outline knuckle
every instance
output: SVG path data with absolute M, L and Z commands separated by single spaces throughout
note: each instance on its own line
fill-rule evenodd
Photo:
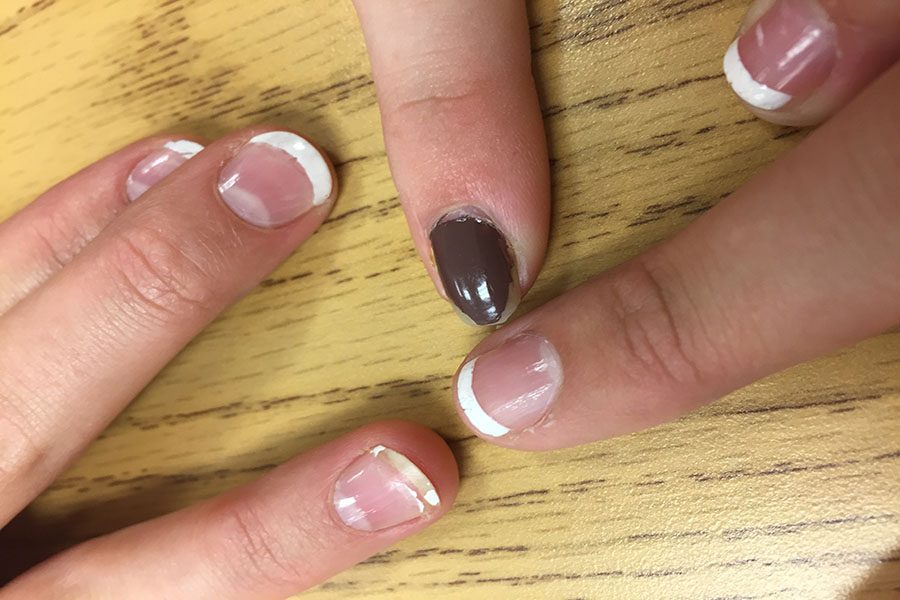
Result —
M 391 78 L 394 84 L 387 89 L 380 92 L 380 102 L 384 108 L 385 122 L 386 127 L 394 128 L 413 123 L 419 126 L 430 121 L 439 120 L 444 116 L 448 122 L 458 123 L 470 121 L 489 110 L 492 98 L 497 98 L 497 83 L 474 73 L 462 73 L 445 69 L 429 72 L 426 81 L 421 80 L 421 72 L 410 74 L 405 72 L 393 74 Z
M 180 245 L 157 228 L 144 226 L 125 231 L 116 239 L 111 254 L 111 268 L 113 276 L 126 304 L 133 305 L 143 312 L 148 311 L 161 317 L 179 317 L 210 313 L 215 301 L 214 283 L 205 270 L 190 254 L 190 247 Z
M 292 560 L 286 548 L 275 531 L 266 524 L 267 520 L 252 503 L 244 502 L 225 509 L 224 524 L 225 562 L 234 576 L 252 585 L 261 581 L 295 585 L 306 580 L 306 575 L 298 561 Z
M 42 253 L 46 262 L 50 264 L 54 270 L 60 269 L 72 260 L 73 256 L 83 248 L 86 244 L 84 236 L 68 227 L 60 227 L 52 217 L 36 223 L 32 226 L 33 238 L 39 247 L 38 251 Z
M 681 385 L 696 384 L 701 377 L 697 353 L 686 343 L 687 335 L 684 319 L 673 305 L 671 290 L 667 290 L 653 268 L 640 259 L 636 259 L 612 279 L 610 287 L 612 313 L 615 317 L 620 346 L 628 359 L 627 363 L 635 366 L 634 376 L 644 381 L 648 374 L 654 379 Z

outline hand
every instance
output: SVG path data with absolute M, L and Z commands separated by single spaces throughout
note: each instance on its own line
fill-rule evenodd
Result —
M 259 281 L 314 232 L 327 215 L 337 192 L 332 167 L 315 147 L 296 134 L 256 129 L 235 133 L 204 148 L 194 141 L 159 137 L 140 141 L 98 162 L 60 184 L 0 226 L 0 527 L 6 524 L 64 468 L 201 328 Z M 3 599 L 74 598 L 283 598 L 315 584 L 429 525 L 454 503 L 458 472 L 451 452 L 435 433 L 405 422 L 383 422 L 359 429 L 278 467 L 255 482 L 199 505 L 81 544 L 22 575 L 0 593 Z
M 672 419 L 770 373 L 882 332 L 900 322 L 900 147 L 900 63 L 900 4 L 890 0 L 780 0 L 755 3 L 742 35 L 726 56 L 725 70 L 734 87 L 756 114 L 781 123 L 811 124 L 842 110 L 799 146 L 673 238 L 525 316 L 484 340 L 465 360 L 456 377 L 456 395 L 462 416 L 481 437 L 503 446 L 532 450 L 561 448 L 631 432 Z M 540 202 L 526 210 L 498 210 L 497 222 L 512 231 L 535 230 L 531 216 L 519 228 L 503 220 L 545 210 Z M 518 155 L 503 155 L 510 173 L 522 173 L 515 157 L 535 155 L 523 149 Z M 432 103 L 442 122 L 449 121 L 449 101 Z M 423 52 L 430 60 L 450 62 L 452 55 Z M 478 180 L 471 189 L 491 189 L 491 183 Z M 493 65 L 493 61 L 467 57 L 468 63 Z M 536 262 L 524 270 L 534 276 Z M 495 145 L 484 155 L 497 156 Z

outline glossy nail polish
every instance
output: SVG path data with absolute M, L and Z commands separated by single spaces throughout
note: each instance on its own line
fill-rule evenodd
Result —
M 379 444 L 353 461 L 336 480 L 333 497 L 333 505 L 338 516 L 347 526 L 364 531 L 376 531 L 389 528 L 421 517 L 441 503 L 434 486 L 424 473 L 404 455 Z
M 189 140 L 174 140 L 165 143 L 162 149 L 152 153 L 136 165 L 129 175 L 126 181 L 126 193 L 128 200 L 133 202 L 154 185 L 170 174 L 192 157 L 203 150 L 204 146 Z
M 227 206 L 243 220 L 253 225 L 266 228 L 278 227 L 297 219 L 314 207 L 325 203 L 331 198 L 335 189 L 334 177 L 330 164 L 319 150 L 304 138 L 293 133 L 276 131 L 264 133 L 251 138 L 223 168 L 220 174 L 218 188 L 221 197 Z
M 497 325 L 507 320 L 519 303 L 520 291 L 514 256 L 505 237 L 492 222 L 474 208 L 464 208 L 446 214 L 431 231 L 430 238 L 434 260 L 446 294 L 464 321 L 474 325 Z
M 824 83 L 833 69 L 837 59 L 837 51 L 835 27 L 816 0 L 776 0 L 766 13 L 730 45 L 724 60 L 724 71 L 729 82 L 738 96 L 751 105 L 764 110 L 777 110 L 794 100 L 805 100 Z
M 562 364 L 559 356 L 551 342 L 542 336 L 532 333 L 525 333 L 509 339 L 500 346 L 467 362 L 461 369 L 457 378 L 457 399 L 466 418 L 476 430 L 487 436 L 500 437 L 512 432 L 520 432 L 539 423 L 548 413 L 557 396 L 562 383 Z

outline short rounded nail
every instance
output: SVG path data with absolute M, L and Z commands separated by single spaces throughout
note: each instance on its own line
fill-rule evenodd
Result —
M 493 223 L 474 208 L 463 208 L 449 213 L 440 219 L 430 233 L 430 238 L 435 265 L 447 296 L 463 320 L 474 325 L 497 325 L 508 319 L 517 306 L 520 298 L 520 290 L 514 256 L 505 237 Z
M 189 140 L 174 140 L 164 144 L 163 148 L 152 153 L 139 162 L 131 172 L 126 181 L 126 194 L 129 201 L 135 201 L 151 187 L 163 179 L 203 149 L 202 145 Z
M 334 179 L 329 162 L 317 148 L 301 136 L 288 132 L 265 132 L 251 138 L 223 168 L 220 174 L 218 185 L 220 195 L 227 206 L 244 221 L 256 226 L 268 228 L 280 226 L 295 220 L 314 207 L 326 203 L 333 195 Z
M 732 43 L 725 55 L 724 68 L 727 79 L 738 96 L 752 106 L 766 110 L 778 110 L 792 101 L 801 101 L 810 97 L 828 78 L 837 60 L 835 27 L 816 0 L 776 0 L 770 8 Z
M 551 342 L 542 336 L 532 333 L 525 333 L 509 339 L 500 346 L 467 362 L 462 368 L 457 378 L 457 399 L 466 418 L 475 429 L 487 436 L 500 437 L 512 432 L 520 432 L 536 425 L 548 414 L 561 386 L 563 374 L 561 360 Z
M 441 503 L 434 485 L 420 469 L 405 455 L 379 444 L 357 458 L 339 475 L 334 487 L 333 504 L 338 517 L 349 527 L 364 531 L 376 531 L 385 529 L 420 518 Z

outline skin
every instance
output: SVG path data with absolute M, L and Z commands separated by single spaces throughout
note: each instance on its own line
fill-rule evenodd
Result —
M 219 170 L 246 141 L 267 129 L 242 130 L 215 142 L 129 205 L 123 192 L 127 175 L 140 159 L 172 138 L 152 138 L 125 148 L 63 182 L 0 227 L 0 263 L 7 282 L 0 293 L 5 308 L 0 317 L 0 523 L 4 525 L 51 482 L 184 345 L 225 308 L 251 289 L 316 230 L 329 212 L 334 198 L 282 228 L 263 229 L 246 224 L 227 208 L 215 191 Z M 259 480 L 206 503 L 81 545 L 31 570 L 0 592 L 1 598 L 117 598 L 127 589 L 129 598 L 283 598 L 319 582 L 429 525 L 452 505 L 458 485 L 456 464 L 448 447 L 435 433 L 414 424 L 393 421 L 378 423 L 350 433 L 280 467 Z M 331 495 L 337 475 L 355 458 L 380 443 L 410 458 L 434 484 L 442 502 L 419 518 L 378 532 L 355 531 L 342 524 L 333 509 Z
M 900 67 L 894 67 L 842 112 L 774 164 L 677 235 L 606 274 L 577 287 L 488 337 L 469 356 L 474 357 L 525 331 L 545 336 L 562 358 L 564 383 L 550 411 L 537 426 L 490 441 L 511 448 L 542 450 L 566 447 L 636 431 L 677 417 L 765 375 L 882 332 L 900 322 L 900 238 L 896 233 L 900 224 L 900 146 L 882 132 L 900 128 L 900 111 L 895 100 L 900 91 Z
M 432 260 L 428 233 L 440 218 L 455 207 L 473 206 L 489 217 L 505 235 L 517 258 L 519 279 L 523 292 L 531 287 L 543 263 L 549 231 L 550 199 L 548 160 L 542 118 L 531 68 L 530 42 L 525 3 L 520 0 L 462 0 L 446 1 L 357 0 L 355 4 L 366 40 L 378 94 L 387 151 L 393 175 L 415 245 L 439 293 L 445 294 Z
M 562 357 L 564 384 L 548 413 L 536 426 L 498 438 L 480 435 L 491 443 L 523 450 L 551 450 L 625 434 L 670 420 L 766 375 L 883 332 L 900 322 L 896 299 L 900 290 L 898 227 L 900 223 L 900 143 L 886 132 L 900 129 L 900 64 L 900 5 L 890 0 L 822 0 L 821 7 L 836 26 L 842 51 L 830 78 L 808 101 L 777 111 L 751 110 L 761 118 L 795 126 L 829 120 L 795 149 L 673 238 L 565 294 L 484 339 L 460 365 L 527 330 L 549 338 Z M 751 6 L 742 30 L 757 20 L 774 0 L 761 0 Z
M 457 490 L 456 466 L 450 450 L 436 434 L 412 423 L 385 421 L 356 430 L 288 462 L 254 482 L 209 501 L 76 546 L 32 570 L 5 588 L 0 596 L 6 599 L 77 598 L 121 598 L 125 590 L 129 599 L 157 598 L 282 599 L 312 586 L 426 527 L 449 509 Z M 331 480 L 364 449 L 383 443 L 413 458 L 434 483 L 444 503 L 426 517 L 375 533 L 355 531 L 338 522 L 330 506 Z
M 900 15 L 894 0 L 822 0 L 851 44 L 838 73 L 850 74 L 828 83 L 815 103 L 783 113 L 760 113 L 763 118 L 794 125 L 822 121 L 857 99 L 797 148 L 673 239 L 571 291 L 489 337 L 471 353 L 473 357 L 523 330 L 540 332 L 553 342 L 562 357 L 566 381 L 549 419 L 528 432 L 490 441 L 525 450 L 559 448 L 620 434 L 667 420 L 769 372 L 874 334 L 900 322 L 898 255 L 900 146 L 887 132 L 900 130 L 898 46 Z M 246 225 L 223 205 L 213 185 L 219 169 L 246 141 L 266 128 L 239 131 L 213 143 L 131 205 L 124 200 L 125 177 L 140 159 L 173 137 L 138 141 L 64 181 L 0 227 L 0 524 L 5 524 L 60 473 L 191 337 L 257 283 L 316 229 L 331 208 L 330 201 L 282 228 L 266 230 Z M 313 585 L 432 523 L 450 507 L 458 489 L 456 466 L 448 448 L 435 434 L 409 423 L 383 422 L 349 433 L 220 498 L 80 545 L 33 569 L 0 592 L 0 598 L 117 597 L 126 589 L 130 598 L 280 598 Z M 459 204 L 471 204 L 488 213 L 511 239 L 524 291 L 535 281 L 545 253 L 549 218 L 547 153 L 530 66 L 525 6 L 521 1 L 359 0 L 357 7 L 370 51 L 384 120 L 386 145 L 416 247 L 437 284 L 426 235 L 436 219 Z M 330 487 L 343 466 L 375 444 L 389 445 L 412 459 L 435 484 L 443 503 L 419 519 L 377 533 L 353 532 L 338 522 L 330 508 Z
M 900 51 L 900 7 L 892 0 L 818 0 L 818 5 L 836 27 L 841 48 L 841 56 L 828 80 L 809 98 L 798 104 L 792 103 L 777 111 L 762 110 L 748 104 L 747 109 L 761 118 L 774 123 L 795 126 L 806 126 L 820 124 L 834 114 L 849 102 L 863 89 L 896 61 Z M 752 5 L 740 27 L 741 32 L 751 27 L 776 0 L 757 0 Z

